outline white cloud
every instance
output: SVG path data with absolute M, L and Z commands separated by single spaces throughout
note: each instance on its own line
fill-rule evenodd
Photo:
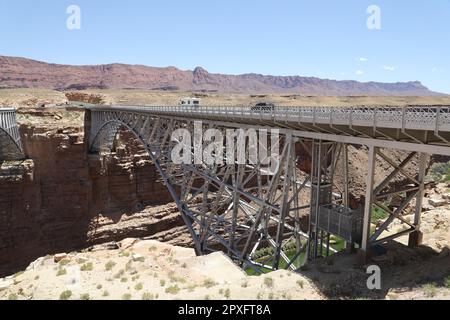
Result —
M 366 62 L 370 59 L 364 57 L 360 57 L 358 60 L 362 62 Z
M 395 71 L 395 67 L 384 65 L 382 68 L 386 71 L 392 72 Z
M 355 74 L 358 75 L 363 75 L 364 73 L 364 71 L 362 70 L 357 70 Z

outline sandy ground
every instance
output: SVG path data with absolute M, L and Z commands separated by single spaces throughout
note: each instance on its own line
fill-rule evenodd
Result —
M 381 267 L 382 290 L 368 290 L 366 266 L 360 266 L 356 255 L 341 253 L 309 264 L 297 273 L 283 270 L 260 276 L 248 276 L 221 252 L 197 258 L 192 249 L 177 247 L 151 240 L 127 239 L 121 242 L 97 246 L 80 252 L 43 257 L 35 261 L 24 271 L 0 280 L 0 299 L 110 299 L 117 300 L 164 299 L 192 299 L 197 300 L 216 299 L 281 299 L 308 300 L 329 299 L 386 299 L 390 300 L 431 299 L 450 299 L 450 206 L 448 201 L 443 205 L 433 209 L 430 205 L 423 215 L 422 228 L 424 232 L 424 244 L 418 248 L 410 248 L 406 245 L 408 238 L 403 237 L 385 246 L 386 254 L 376 256 L 370 264 Z M 450 195 L 442 187 L 438 187 L 439 192 L 430 196 L 450 199 Z M 385 235 L 402 230 L 405 226 L 395 222 Z M 406 216 L 410 221 L 414 216 Z
M 382 268 L 382 290 L 371 291 L 366 288 L 367 275 L 364 268 L 359 266 L 354 255 L 342 253 L 327 259 L 320 260 L 297 273 L 280 271 L 258 277 L 247 276 L 225 256 L 219 253 L 197 258 L 191 249 L 180 248 L 149 240 L 124 240 L 119 249 L 107 250 L 101 247 L 91 251 L 69 253 L 61 257 L 49 256 L 38 259 L 23 272 L 0 280 L 0 299 L 209 299 L 408 299 L 450 299 L 450 208 L 448 204 L 428 211 L 423 216 L 424 246 L 414 249 L 406 247 L 407 237 L 400 238 L 386 248 L 388 253 L 373 261 Z M 204 104 L 247 105 L 255 101 L 268 100 L 284 105 L 332 105 L 391 104 L 395 105 L 414 104 L 450 104 L 449 98 L 367 97 L 283 97 L 279 96 L 253 97 L 242 95 L 231 95 L 223 96 L 210 94 L 202 98 Z M 89 92 L 105 95 L 105 102 L 118 104 L 177 104 L 180 98 L 192 94 L 165 92 L 96 90 Z M 48 90 L 19 89 L 15 90 L 0 90 L 0 106 L 33 106 L 43 100 L 53 103 L 66 103 L 64 93 Z M 59 126 L 61 121 L 68 121 L 71 125 L 82 126 L 82 113 L 72 113 L 62 110 L 60 115 L 49 112 L 36 125 L 44 121 L 48 125 Z M 19 113 L 18 120 L 22 123 L 35 121 L 34 117 Z M 394 224 L 388 234 L 405 227 L 400 224 Z M 440 197 L 450 197 L 438 191 Z
M 207 105 L 234 106 L 248 106 L 257 102 L 271 102 L 277 105 L 290 106 L 344 106 L 367 105 L 388 105 L 401 106 L 413 104 L 414 105 L 431 105 L 435 104 L 446 105 L 450 105 L 450 96 L 434 97 L 395 97 L 389 96 L 381 97 L 359 96 L 350 97 L 316 96 L 284 95 L 258 95 L 234 94 L 198 93 L 188 92 L 175 92 L 144 90 L 86 90 L 79 93 L 96 94 L 102 95 L 105 104 L 150 105 L 178 105 L 181 99 L 187 97 L 198 97 L 202 99 L 202 104 Z M 0 106 L 21 107 L 30 106 L 34 106 L 39 103 L 46 102 L 53 104 L 63 103 L 67 101 L 64 93 L 59 91 L 43 89 L 5 89 L 0 91 Z
M 10 284 L 8 288 L 0 291 L 0 299 L 76 299 L 150 300 L 155 299 L 192 299 L 196 300 L 219 299 L 318 299 L 322 297 L 307 278 L 289 271 L 279 271 L 259 277 L 249 277 L 220 252 L 202 257 L 196 257 L 193 250 L 176 247 L 150 240 L 139 241 L 128 238 L 120 243 L 121 248 L 116 250 L 103 250 L 90 252 L 72 253 L 57 263 L 54 256 L 43 257 L 32 263 L 26 271 L 0 281 L 0 290 Z

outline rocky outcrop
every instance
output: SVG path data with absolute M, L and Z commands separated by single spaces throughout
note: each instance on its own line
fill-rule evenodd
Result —
M 108 155 L 89 155 L 85 142 L 83 128 L 78 126 L 45 125 L 46 119 L 51 117 L 53 111 L 46 109 L 29 110 L 28 116 L 41 119 L 37 124 L 22 122 L 20 129 L 26 154 L 31 159 L 24 162 L 2 164 L 0 171 L 0 274 L 11 273 L 40 256 L 48 254 L 83 248 L 94 244 L 131 237 L 147 237 L 151 236 L 176 243 L 173 238 L 183 234 L 183 222 L 175 206 L 169 204 L 172 200 L 161 181 L 154 166 L 145 155 L 139 155 L 132 143 L 126 147 L 118 146 L 115 153 Z M 180 236 L 180 244 L 189 244 L 188 237 Z M 172 228 L 180 228 L 181 232 L 173 233 Z M 54 111 L 53 116 L 59 112 Z
M 6 57 L 0 56 L 0 88 L 39 88 L 73 90 L 98 89 L 141 89 L 164 90 L 199 91 L 209 91 L 225 93 L 280 93 L 309 95 L 344 96 L 348 95 L 389 96 L 393 95 L 404 96 L 427 96 L 440 95 L 431 91 L 419 82 L 389 83 L 346 81 L 340 81 L 298 76 L 270 76 L 258 74 L 230 75 L 210 73 L 201 67 L 197 67 L 194 71 L 184 71 L 173 67 L 161 68 L 150 67 L 139 65 L 112 64 L 106 65 L 78 66 L 51 64 L 22 58 Z

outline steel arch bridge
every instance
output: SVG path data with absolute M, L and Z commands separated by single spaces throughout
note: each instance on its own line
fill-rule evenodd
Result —
M 4 109 L 0 109 L 0 161 L 11 160 L 19 160 L 23 159 L 23 154 L 20 136 L 18 128 L 16 121 L 16 116 L 15 109 Z
M 242 266 L 260 272 L 264 269 L 298 269 L 308 260 L 327 255 L 332 251 L 331 238 L 337 236 L 345 240 L 348 246 L 359 248 L 365 258 L 373 245 L 385 242 L 409 234 L 411 246 L 421 243 L 420 227 L 425 175 L 429 156 L 435 154 L 450 156 L 450 107 L 414 107 L 397 108 L 363 107 L 343 108 L 321 107 L 277 108 L 269 112 L 252 110 L 244 107 L 144 107 L 112 106 L 90 108 L 85 112 L 91 152 L 111 151 L 119 129 L 124 126 L 135 135 L 150 156 L 178 207 L 194 242 L 196 252 L 200 255 L 221 250 Z M 179 141 L 171 135 L 176 129 L 187 129 L 195 139 L 197 129 L 204 130 L 213 128 L 227 134 L 227 129 L 276 129 L 279 135 L 275 143 L 279 148 L 275 170 L 269 176 L 261 158 L 251 163 L 240 164 L 233 161 L 222 164 L 175 164 L 172 160 L 172 151 Z M 350 145 L 362 146 L 367 150 L 368 170 L 364 202 L 361 208 L 355 208 L 350 205 L 349 189 L 350 179 L 348 151 Z M 376 231 L 371 230 L 371 215 L 375 208 L 383 210 L 390 216 Z M 375 181 L 375 164 L 376 160 L 384 162 L 392 168 L 381 181 Z M 399 163 L 387 156 L 383 149 L 395 149 L 405 151 L 405 158 Z M 384 234 L 394 220 L 399 220 L 408 227 L 397 234 Z M 403 217 L 404 210 L 416 199 L 414 222 L 408 221 Z M 388 207 L 385 202 L 395 195 L 401 199 L 395 208 Z M 399 175 L 407 182 L 392 189 L 389 184 Z M 405 169 L 413 165 L 414 175 Z M 251 140 L 244 140 L 248 148 Z M 226 159 L 225 151 L 220 156 Z

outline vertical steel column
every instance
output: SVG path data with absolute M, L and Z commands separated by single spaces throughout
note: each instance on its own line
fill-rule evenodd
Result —
M 409 246 L 414 247 L 422 244 L 423 235 L 421 231 L 421 223 L 422 207 L 425 190 L 425 182 L 426 170 L 429 157 L 426 153 L 420 153 L 419 158 L 419 175 L 418 173 L 419 190 L 416 199 L 416 203 L 414 223 L 415 231 L 409 235 Z
M 329 160 L 331 160 L 331 168 L 334 164 L 335 142 L 324 142 L 320 140 L 313 142 L 311 174 L 311 196 L 310 219 L 308 254 L 310 260 L 314 260 L 319 256 L 323 256 L 323 246 L 327 248 L 327 254 L 329 251 L 329 242 L 330 238 L 328 233 L 319 229 L 320 221 L 320 210 L 321 206 L 333 204 L 332 203 L 333 168 L 329 172 Z
M 366 192 L 364 213 L 363 224 L 363 234 L 361 252 L 362 258 L 365 262 L 368 252 L 369 248 L 369 241 L 371 230 L 371 221 L 372 213 L 374 198 L 374 180 L 376 157 L 378 148 L 370 145 L 368 155 L 368 173 L 366 183 Z
M 343 144 L 342 148 L 343 156 L 343 163 L 344 185 L 343 204 L 346 208 L 350 206 L 349 199 L 349 178 L 348 180 L 349 174 L 349 169 L 348 148 L 348 144 Z
M 283 246 L 285 223 L 286 218 L 289 213 L 290 206 L 289 203 L 289 193 L 291 184 L 292 176 L 292 171 L 294 167 L 295 152 L 295 148 L 293 140 L 291 133 L 286 134 L 286 139 L 285 143 L 287 144 L 286 156 L 284 166 L 285 166 L 284 175 L 284 179 L 282 193 L 282 198 L 281 209 L 277 232 L 276 239 L 276 249 L 275 251 L 273 268 L 276 270 L 279 268 L 279 263 L 280 261 L 282 248 Z

